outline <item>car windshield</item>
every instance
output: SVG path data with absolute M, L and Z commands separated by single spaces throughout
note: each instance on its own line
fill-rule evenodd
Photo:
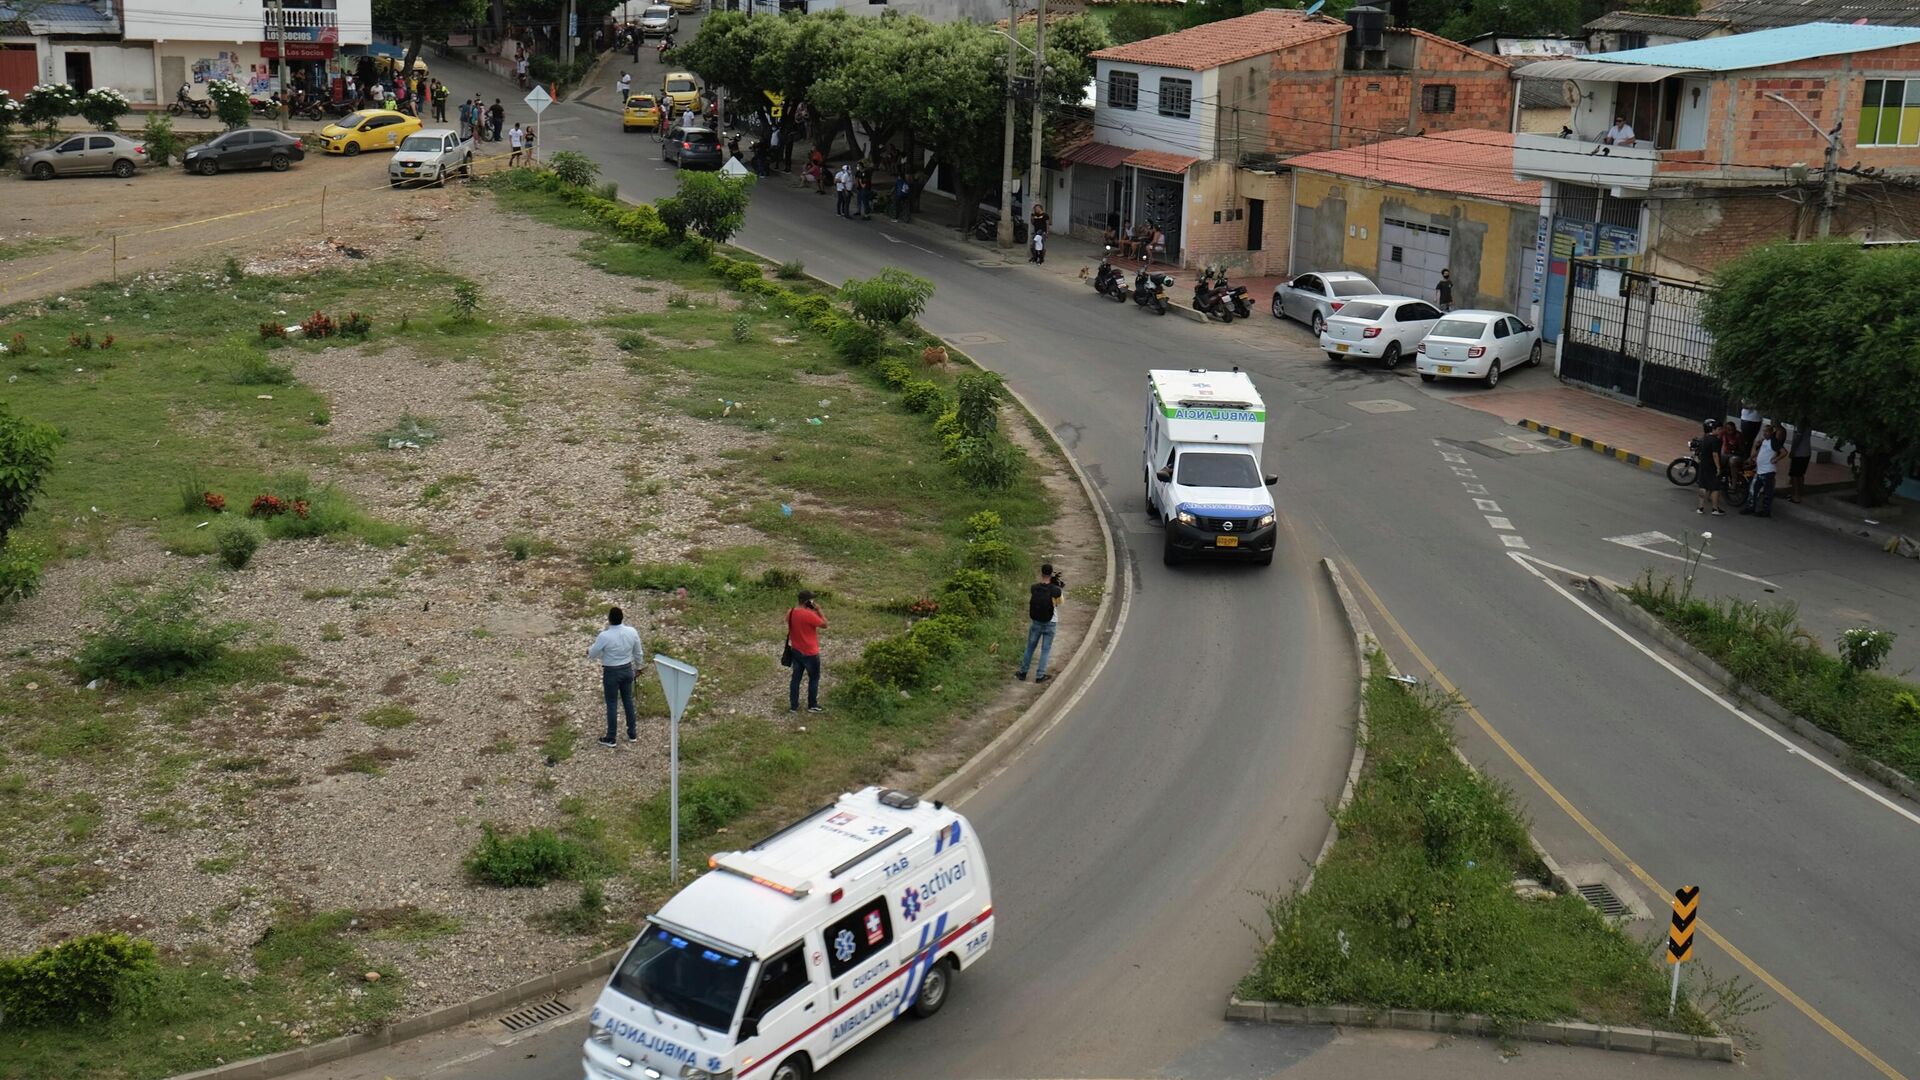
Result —
M 1457 338 L 1471 340 L 1478 340 L 1484 336 L 1488 324 L 1480 320 L 1448 318 L 1438 322 L 1430 332 L 1430 336 L 1444 338 Z
M 1251 457 L 1247 455 L 1203 452 L 1188 452 L 1180 455 L 1178 460 L 1177 483 L 1183 486 L 1199 487 L 1254 488 L 1262 486 L 1262 481 Z
M 730 1031 L 750 963 L 745 957 L 714 949 L 650 923 L 615 971 L 610 987 L 640 1003 L 714 1031 Z
M 367 119 L 367 114 L 355 112 L 349 114 L 337 122 L 337 126 L 344 129 L 355 129 Z
M 690 93 L 694 91 L 695 85 L 691 79 L 674 79 L 666 81 L 665 88 L 669 93 Z
M 1334 296 L 1352 296 L 1369 294 L 1377 291 L 1377 286 L 1364 279 L 1335 279 L 1329 282 Z
M 1349 318 L 1360 320 L 1377 320 L 1387 309 L 1386 305 L 1370 302 L 1350 302 L 1340 309 L 1337 317 Z
M 443 136 L 437 135 L 433 136 L 413 135 L 403 140 L 399 148 L 403 151 L 435 152 L 444 148 Z

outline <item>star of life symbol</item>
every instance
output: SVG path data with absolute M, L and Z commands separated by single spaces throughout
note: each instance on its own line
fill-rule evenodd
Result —
M 901 899 L 902 914 L 905 919 L 910 922 L 914 921 L 920 912 L 921 906 L 919 891 L 913 887 L 908 887 L 903 892 Z
M 850 961 L 857 949 L 856 937 L 850 929 L 843 929 L 836 936 L 834 942 L 834 951 L 836 958 L 843 963 Z

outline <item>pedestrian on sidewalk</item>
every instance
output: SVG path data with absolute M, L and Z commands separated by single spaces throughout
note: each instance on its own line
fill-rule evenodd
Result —
M 629 95 L 632 81 L 631 75 L 623 70 L 617 82 L 617 100 L 623 107 Z
M 508 139 L 510 148 L 509 167 L 518 166 L 524 145 L 524 135 L 520 123 L 516 121 L 508 133 Z
M 1050 218 L 1041 202 L 1036 201 L 1030 210 L 1029 234 L 1033 235 L 1046 232 L 1050 223 Z
M 798 605 L 787 612 L 787 645 L 790 655 L 787 659 L 791 669 L 789 692 L 790 712 L 799 712 L 799 688 L 804 675 L 807 682 L 807 711 L 811 713 L 824 712 L 818 703 L 818 684 L 821 676 L 820 647 L 817 633 L 828 625 L 812 592 L 802 589 L 797 595 Z
M 489 110 L 489 117 L 491 133 L 489 138 L 493 141 L 499 141 L 504 120 L 505 111 L 500 99 L 497 98 Z
M 433 84 L 432 93 L 433 97 L 435 121 L 439 123 L 446 123 L 446 103 L 451 94 L 447 86 L 443 83 L 436 79 Z
M 637 630 L 625 623 L 623 610 L 617 606 L 609 608 L 607 628 L 598 634 L 587 655 L 601 664 L 606 718 L 606 735 L 597 741 L 609 749 L 617 746 L 617 704 L 624 708 L 628 741 L 637 741 L 637 717 L 634 698 L 635 675 L 640 665 L 642 645 Z
M 1045 256 L 1045 231 L 1033 231 L 1030 236 L 1030 264 L 1043 264 Z
M 1752 494 L 1747 507 L 1741 513 L 1770 518 L 1779 462 L 1787 455 L 1780 430 L 1774 424 L 1767 424 L 1751 450 L 1755 472 Z
M 1710 418 L 1704 421 L 1704 432 L 1688 444 L 1695 458 L 1698 499 L 1696 513 L 1706 514 L 1710 505 L 1712 515 L 1723 516 L 1722 500 L 1724 456 L 1723 443 L 1717 428 L 1722 424 Z
M 828 176 L 823 153 L 819 147 L 811 147 L 807 160 L 807 170 L 811 175 L 816 187 L 816 194 L 825 194 L 827 190 Z
M 1057 610 L 1064 591 L 1064 580 L 1054 569 L 1052 565 L 1043 563 L 1039 568 L 1038 580 L 1030 586 L 1029 618 L 1030 622 L 1027 644 L 1016 673 L 1016 679 L 1025 680 L 1037 646 L 1038 660 L 1034 682 L 1041 683 L 1048 680 L 1047 668 L 1057 626 Z
M 1443 312 L 1452 311 L 1453 301 L 1453 285 L 1450 275 L 1450 269 L 1443 269 L 1436 287 L 1438 305 Z
M 911 184 L 905 174 L 896 177 L 891 193 L 890 215 L 895 222 L 911 223 Z
M 524 52 L 519 52 L 515 64 L 516 82 L 521 89 L 529 89 L 529 61 Z
M 855 180 L 855 192 L 859 213 L 863 220 L 871 220 L 871 214 L 874 192 L 871 168 L 863 172 L 856 169 Z
M 1805 476 L 1808 470 L 1813 452 L 1811 442 L 1811 420 L 1804 417 L 1795 427 L 1790 446 L 1789 459 L 1790 501 L 1796 504 L 1803 502 Z
M 1739 456 L 1745 458 L 1750 456 L 1755 439 L 1761 432 L 1764 418 L 1759 407 L 1750 400 L 1743 403 L 1739 416 Z
M 834 178 L 836 197 L 836 213 L 844 218 L 849 218 L 854 184 L 851 165 L 843 163 Z
M 413 111 L 410 100 L 409 80 L 405 78 L 395 79 L 395 86 L 394 95 L 398 110 L 411 115 Z

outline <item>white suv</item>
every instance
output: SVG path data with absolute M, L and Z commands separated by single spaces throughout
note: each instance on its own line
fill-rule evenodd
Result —
M 471 175 L 472 155 L 472 140 L 464 140 L 452 129 L 425 129 L 406 137 L 400 144 L 389 165 L 389 185 L 397 187 L 407 184 L 444 183 L 449 176 L 466 177 Z

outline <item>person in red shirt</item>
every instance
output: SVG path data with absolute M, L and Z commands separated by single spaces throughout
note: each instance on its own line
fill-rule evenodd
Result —
M 807 680 L 807 711 L 814 714 L 824 711 L 818 703 L 818 686 L 821 670 L 818 631 L 828 625 L 811 591 L 802 590 L 798 594 L 798 605 L 787 612 L 787 642 L 793 653 L 790 686 L 790 712 L 799 712 L 799 690 L 803 674 Z

